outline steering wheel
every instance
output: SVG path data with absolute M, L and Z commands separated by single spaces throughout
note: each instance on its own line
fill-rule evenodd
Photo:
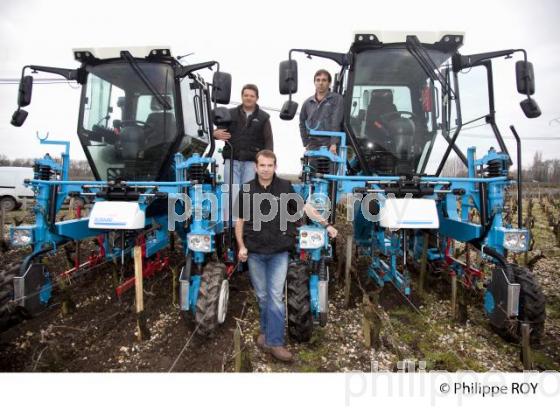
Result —
M 145 128 L 152 128 L 152 126 L 143 121 L 135 120 L 122 120 L 121 122 L 121 126 L 134 125 L 138 125 Z
M 391 117 L 394 117 L 398 115 L 408 115 L 412 120 L 416 122 L 419 118 L 415 114 L 409 111 L 394 111 L 396 112 L 392 112 L 384 114 L 379 115 L 380 122 L 382 123 L 386 123 L 392 119 Z

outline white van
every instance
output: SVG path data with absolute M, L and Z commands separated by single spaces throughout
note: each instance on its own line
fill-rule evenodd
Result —
M 34 173 L 33 168 L 27 167 L 0 167 L 0 206 L 8 212 L 21 207 L 23 198 L 34 198 L 34 192 L 29 188 L 25 187 L 24 182 L 25 179 L 33 179 Z

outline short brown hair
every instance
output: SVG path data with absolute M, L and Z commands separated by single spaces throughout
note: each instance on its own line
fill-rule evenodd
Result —
M 256 155 L 255 159 L 255 163 L 259 164 L 258 163 L 259 158 L 262 157 L 272 159 L 274 160 L 274 165 L 278 164 L 277 163 L 277 158 L 274 152 L 270 150 L 266 149 L 263 150 L 259 151 Z
M 328 70 L 323 69 L 319 69 L 314 75 L 314 81 L 318 76 L 323 75 L 327 76 L 329 83 L 333 82 L 332 81 L 332 77 Z
M 253 84 L 245 84 L 242 89 L 241 91 L 241 95 L 243 95 L 244 91 L 247 90 L 251 90 L 255 92 L 258 99 L 259 95 L 259 91 L 257 86 Z

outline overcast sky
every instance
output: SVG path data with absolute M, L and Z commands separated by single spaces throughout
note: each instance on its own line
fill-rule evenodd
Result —
M 344 52 L 349 49 L 353 32 L 360 30 L 423 31 L 464 31 L 466 35 L 462 53 L 466 54 L 513 48 L 526 48 L 535 67 L 537 100 L 543 113 L 539 119 L 527 120 L 522 113 L 518 103 L 524 98 L 515 91 L 514 59 L 495 62 L 496 102 L 498 123 L 505 135 L 510 135 L 509 124 L 515 124 L 524 142 L 524 165 L 530 164 L 535 150 L 542 151 L 544 158 L 560 157 L 560 78 L 560 29 L 557 21 L 560 16 L 560 3 L 556 1 L 373 1 L 246 1 L 133 1 L 97 0 L 89 3 L 74 1 L 0 0 L 0 78 L 19 78 L 23 64 L 32 64 L 74 68 L 79 64 L 73 60 L 71 48 L 100 46 L 169 45 L 175 55 L 195 54 L 182 62 L 192 63 L 212 59 L 220 61 L 222 69 L 233 75 L 233 100 L 238 101 L 241 85 L 255 82 L 261 90 L 259 103 L 263 106 L 279 108 L 285 98 L 278 93 L 278 63 L 287 57 L 290 48 L 308 48 Z M 79 91 L 66 84 L 36 85 L 27 121 L 20 129 L 12 127 L 9 122 L 16 105 L 17 85 L 0 85 L 0 152 L 12 158 L 38 156 L 53 150 L 40 147 L 35 137 L 36 132 L 71 141 L 73 159 L 84 158 L 76 133 Z M 297 173 L 302 152 L 297 121 L 284 122 L 278 119 L 278 113 L 270 111 L 281 172 Z M 301 103 L 313 92 L 312 73 L 321 66 L 333 71 L 335 66 L 323 60 L 299 58 L 300 87 L 295 99 Z M 482 136 L 488 132 L 482 127 L 466 131 L 460 146 L 478 145 L 481 149 L 496 144 Z M 511 153 L 515 154 L 514 141 L 506 138 Z M 439 145 L 432 156 L 436 159 L 443 148 Z M 472 101 L 477 102 L 476 90 L 471 89 Z

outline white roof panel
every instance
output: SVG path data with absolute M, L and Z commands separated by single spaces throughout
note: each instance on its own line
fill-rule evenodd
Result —
M 120 58 L 120 52 L 126 50 L 131 53 L 133 57 L 140 58 L 147 58 L 152 50 L 169 50 L 171 56 L 171 50 L 169 46 L 122 46 L 120 47 L 93 47 L 77 48 L 73 49 L 74 54 L 82 52 L 87 52 L 97 59 L 105 59 Z
M 388 44 L 393 43 L 402 43 L 406 42 L 406 36 L 413 35 L 417 36 L 421 43 L 428 44 L 433 44 L 440 41 L 445 35 L 456 36 L 462 36 L 464 41 L 465 33 L 460 31 L 387 31 L 365 30 L 358 30 L 354 32 L 354 37 L 357 35 L 365 35 L 372 34 L 376 36 L 380 42 Z

